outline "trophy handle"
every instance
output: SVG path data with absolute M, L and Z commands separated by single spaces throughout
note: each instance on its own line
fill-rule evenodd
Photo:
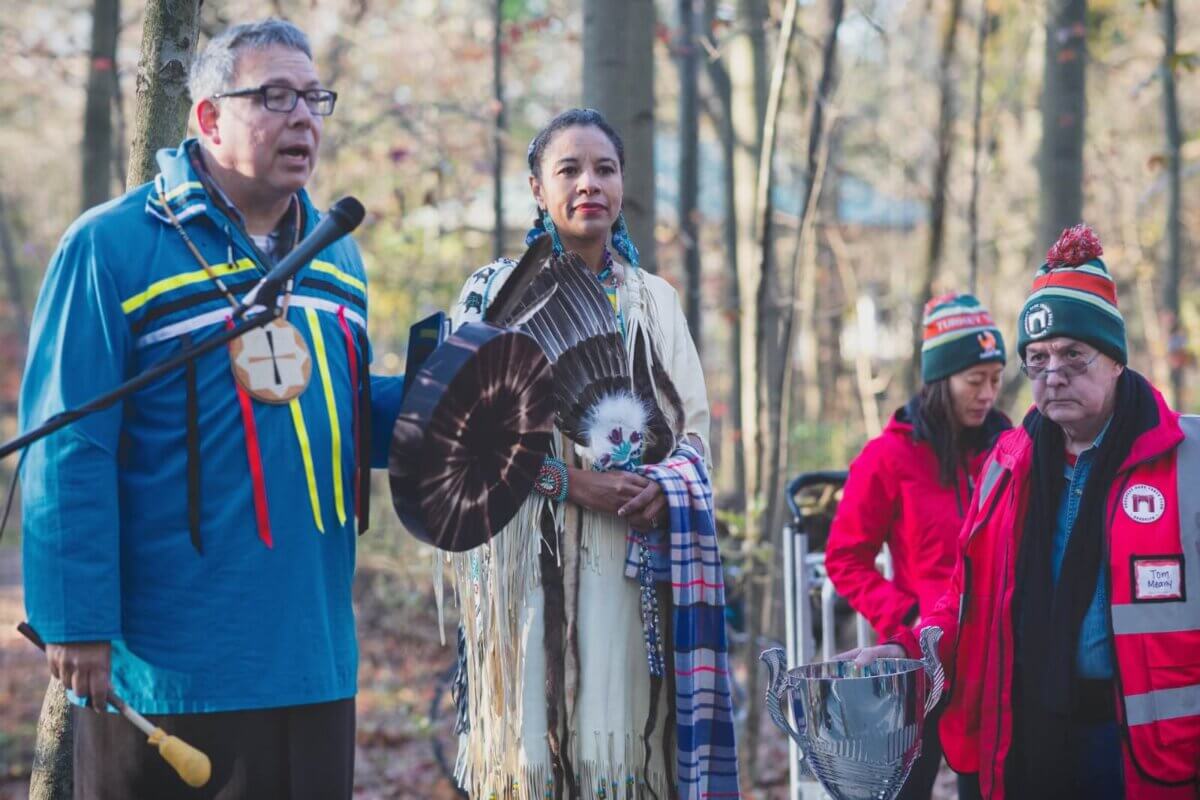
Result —
M 945 673 L 937 652 L 938 645 L 943 634 L 942 628 L 936 626 L 929 626 L 921 630 L 919 640 L 924 667 L 931 682 L 931 687 L 925 703 L 925 713 L 927 714 L 936 706 L 940 699 L 943 691 L 945 680 Z
M 769 681 L 765 699 L 768 712 L 776 725 L 790 736 L 803 751 L 803 742 L 801 733 L 795 729 L 789 721 L 781 706 L 781 696 L 786 688 L 787 665 L 785 651 L 781 648 L 771 648 L 760 653 L 760 660 L 767 666 Z M 801 720 L 799 726 L 804 727 Z

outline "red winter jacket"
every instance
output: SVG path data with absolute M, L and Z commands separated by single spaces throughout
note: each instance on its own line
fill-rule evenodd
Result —
M 1200 797 L 1197 778 L 1200 767 L 1200 495 L 1200 420 L 1189 419 L 1188 456 L 1180 445 L 1183 438 L 1179 417 L 1158 394 L 1157 424 L 1136 439 L 1108 494 L 1105 535 L 1109 550 L 1108 574 L 1116 674 L 1118 718 L 1122 728 L 1126 800 L 1195 800 Z M 1013 625 L 1012 606 L 1016 564 L 1027 508 L 1032 461 L 1032 440 L 1023 427 L 1002 434 L 988 461 L 959 542 L 960 555 L 950 586 L 931 614 L 923 616 L 922 626 L 940 626 L 944 632 L 939 651 L 948 676 L 950 698 L 939 725 L 949 766 L 960 772 L 978 772 L 984 798 L 1005 800 L 1004 767 L 1012 736 Z M 917 633 L 907 628 L 894 639 L 913 657 L 918 657 Z M 1176 469 L 1187 457 L 1192 468 Z
M 944 486 L 939 479 L 939 466 L 931 444 L 914 438 L 914 427 L 910 420 L 913 403 L 895 413 L 882 434 L 869 442 L 852 463 L 825 550 L 825 568 L 839 594 L 847 598 L 851 607 L 866 617 L 883 642 L 931 611 L 944 591 L 955 566 L 958 539 L 986 453 L 977 454 L 959 475 L 955 486 Z M 875 567 L 875 559 L 886 542 L 894 564 L 894 580 L 886 580 Z M 1006 417 L 993 411 L 985 428 L 997 431 L 1010 426 Z

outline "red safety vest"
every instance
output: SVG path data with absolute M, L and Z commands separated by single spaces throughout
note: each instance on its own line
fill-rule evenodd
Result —
M 1128 757 L 1144 776 L 1166 783 L 1193 783 L 1200 765 L 1200 416 L 1179 419 L 1186 438 L 1173 452 L 1126 473 L 1110 496 L 1110 602 L 1120 697 L 1119 710 L 1128 733 Z

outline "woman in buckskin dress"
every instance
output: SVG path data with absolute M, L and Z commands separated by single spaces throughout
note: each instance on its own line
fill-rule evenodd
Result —
M 666 529 L 669 503 L 659 484 L 634 470 L 599 471 L 591 468 L 557 435 L 554 454 L 542 467 L 536 489 L 510 524 L 485 546 L 451 557 L 462 618 L 465 709 L 460 705 L 459 783 L 475 798 L 629 798 L 677 796 L 678 767 L 672 668 L 663 680 L 652 680 L 642 618 L 643 593 L 625 569 L 630 532 Z M 537 135 L 529 149 L 530 185 L 539 211 L 527 242 L 551 236 L 555 250 L 577 253 L 609 297 L 632 364 L 638 347 L 654 366 L 653 397 L 675 422 L 674 439 L 705 454 L 710 415 L 700 361 L 675 290 L 664 280 L 642 269 L 622 216 L 624 153 L 620 138 L 598 112 L 578 108 L 560 114 Z M 454 327 L 480 319 L 516 265 L 503 259 L 479 269 L 468 278 L 452 315 Z

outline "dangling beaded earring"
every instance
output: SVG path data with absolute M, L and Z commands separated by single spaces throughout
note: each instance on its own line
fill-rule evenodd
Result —
M 541 217 L 544 228 L 548 232 L 552 239 L 553 245 L 553 251 L 557 254 L 561 254 L 565 252 L 555 225 L 551 216 L 548 211 L 543 209 L 541 212 Z
M 524 240 L 526 247 L 532 247 L 535 242 L 538 238 L 546 233 L 546 231 L 542 221 L 540 208 L 532 226 L 528 231 Z
M 548 212 L 544 209 L 539 208 L 533 225 L 525 237 L 525 243 L 527 247 L 531 247 L 537 239 L 543 235 L 550 234 L 554 252 L 559 254 L 563 253 L 563 248 L 553 221 Z
M 640 267 L 638 250 L 630 236 L 622 210 L 612 228 L 612 242 L 614 250 L 631 266 L 635 268 Z

